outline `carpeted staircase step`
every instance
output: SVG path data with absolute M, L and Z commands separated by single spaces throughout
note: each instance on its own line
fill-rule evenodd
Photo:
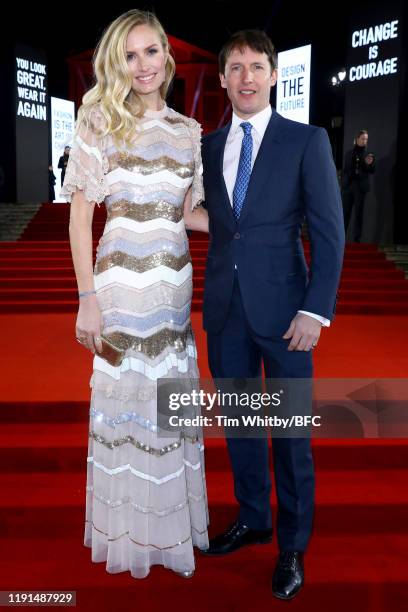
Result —
M 31 301 L 23 300 L 6 300 L 2 299 L 0 303 L 0 314 L 7 314 L 72 313 L 77 311 L 78 307 L 78 300 L 65 300 L 43 301 L 35 300 Z M 383 302 L 376 304 L 370 304 L 358 302 L 351 302 L 347 304 L 339 304 L 336 309 L 336 314 L 344 314 L 351 315 L 355 314 L 370 315 L 404 315 L 408 314 L 408 305 L 406 301 L 398 303 Z M 192 312 L 202 312 L 203 304 L 201 299 L 193 299 L 192 304 Z
M 72 275 L 67 278 L 67 275 L 48 278 L 36 276 L 24 278 L 25 277 L 17 278 L 4 278 L 0 271 L 0 290 L 3 288 L 12 289 L 10 288 L 19 289 L 23 287 L 26 289 L 33 289 L 35 288 L 52 290 L 55 289 L 76 289 L 77 287 L 75 276 Z
M 66 257 L 55 257 L 50 260 L 46 258 L 42 260 L 27 256 L 23 258 L 1 258 L 0 267 L 0 272 L 3 268 L 26 269 L 34 269 L 38 267 L 47 267 L 48 263 L 54 266 L 67 267 L 72 268 L 72 261 L 71 257 L 67 255 Z M 363 275 L 368 271 L 374 270 L 371 262 L 357 261 L 350 262 L 345 262 L 343 269 L 343 273 L 351 272 L 355 273 L 359 273 Z M 387 261 L 380 261 L 375 266 L 375 271 L 378 275 L 379 271 L 390 271 L 395 269 L 393 262 Z M 193 258 L 193 268 L 196 273 L 200 271 L 204 274 L 205 266 L 205 257 L 200 258 Z
M 35 274 L 13 275 L 11 269 L 0 270 L 0 288 L 12 288 L 19 289 L 23 288 L 54 289 L 71 289 L 77 287 L 75 276 L 73 271 L 69 272 L 66 268 L 60 268 L 55 270 L 36 270 Z M 395 296 L 395 292 L 408 292 L 408 282 L 403 279 L 384 279 L 380 281 L 372 280 L 365 280 L 363 285 L 361 280 L 357 279 L 345 279 L 340 283 L 339 292 L 342 297 L 351 297 L 352 293 L 343 295 L 343 291 L 349 291 L 353 290 L 362 292 L 365 296 L 370 297 L 370 292 L 378 294 L 385 291 L 387 296 Z M 193 277 L 198 285 L 195 289 L 195 297 L 199 297 L 202 293 L 204 277 Z
M 0 303 L 0 314 L 20 314 L 68 313 L 76 312 L 79 304 L 70 300 L 59 300 L 46 302 L 40 301 L 26 302 L 28 301 L 10 301 L 2 300 Z
M 369 290 L 392 290 L 397 289 L 404 290 L 408 287 L 408 283 L 401 275 L 389 275 L 388 277 L 380 279 L 367 278 L 361 279 L 349 277 L 345 274 L 340 283 L 339 290 L 348 289 L 359 289 L 363 288 Z
M 41 423 L 46 424 L 55 423 L 73 424 L 84 423 L 88 421 L 89 402 L 85 401 L 61 401 L 57 402 L 37 401 L 17 401 L 13 402 L 0 400 L 0 424 L 22 424 L 37 424 Z
M 41 206 L 41 203 L 12 203 L 2 202 L 0 208 L 0 241 L 15 241 L 19 239 L 23 233 L 30 221 L 38 212 Z
M 41 246 L 35 248 L 31 248 L 29 243 L 24 243 L 23 247 L 21 243 L 6 243 L 10 246 L 0 249 L 1 260 L 23 259 L 32 258 L 42 262 L 43 260 L 50 261 L 54 258 L 68 258 L 72 259 L 69 246 L 53 246 L 52 248 Z M 388 262 L 387 267 L 394 263 L 393 261 L 385 259 L 384 255 L 378 252 L 374 253 L 368 252 L 345 252 L 344 263 L 355 263 L 359 262 L 364 263 L 368 262 L 373 266 L 379 263 Z M 190 247 L 190 253 L 193 260 L 201 261 L 206 259 L 207 253 L 207 249 L 203 247 L 198 247 L 193 244 Z M 94 243 L 94 254 L 96 249 L 97 243 Z M 306 255 L 309 260 L 309 253 L 306 249 Z
M 25 268 L 15 269 L 17 268 L 3 267 L 0 265 L 0 278 L 5 280 L 8 279 L 13 279 L 17 280 L 22 284 L 26 278 L 35 278 L 39 279 L 46 278 L 58 278 L 56 279 L 64 278 L 68 279 L 75 278 L 73 267 L 49 266 L 51 267 L 39 267 L 34 271 L 29 271 Z
M 407 282 L 402 271 L 395 269 L 394 270 L 374 271 L 365 270 L 363 278 L 353 270 L 343 273 L 340 288 L 346 283 L 350 283 L 354 285 L 347 288 L 353 288 L 353 286 L 370 288 L 375 287 L 382 288 L 391 287 L 394 282 L 402 283 L 401 288 L 406 286 Z M 3 266 L 0 261 L 0 279 L 6 279 L 45 278 L 75 278 L 73 267 L 67 265 L 63 267 L 55 265 L 51 262 L 49 266 L 39 266 L 34 270 L 28 269 L 24 267 L 10 267 L 5 263 Z M 193 278 L 195 283 L 204 282 L 204 271 L 193 269 Z
M 31 233 L 26 231 L 23 236 L 24 241 L 30 241 L 37 242 L 38 240 L 45 241 L 67 241 L 69 238 L 68 226 L 66 231 L 62 232 L 49 231 L 45 232 L 36 231 Z M 98 241 L 103 232 L 101 231 L 96 234 L 94 232 L 94 239 L 96 238 Z
M 358 280 L 363 287 L 366 280 L 373 280 L 378 279 L 380 283 L 382 280 L 395 279 L 405 280 L 403 271 L 395 269 L 385 269 L 387 268 L 377 270 L 363 269 L 355 269 L 352 268 L 348 269 L 344 269 L 342 275 L 341 281 L 346 280 Z M 202 266 L 197 266 L 193 264 L 193 279 L 197 281 L 204 278 L 204 272 L 205 268 Z M 0 275 L 2 269 L 0 266 Z
M 343 471 L 337 470 L 316 472 L 316 501 L 315 524 L 319 534 L 354 534 L 359 537 L 365 534 L 394 533 L 408 535 L 408 488 L 405 486 L 407 470 L 363 470 Z M 66 538 L 78 534 L 78 528 L 83 520 L 83 510 L 85 495 L 86 462 L 84 457 L 83 472 L 0 474 L 0 485 L 2 493 L 0 504 L 0 537 L 26 537 L 31 540 L 46 537 L 57 537 L 61 532 L 62 525 Z M 207 471 L 207 487 L 213 515 L 226 522 L 233 520 L 236 514 L 236 503 L 233 497 L 233 482 L 230 470 L 223 472 Z M 276 508 L 275 499 L 271 503 Z
M 6 241 L 0 242 L 0 251 L 5 250 L 9 248 L 24 249 L 26 248 L 35 250 L 40 248 L 44 249 L 63 248 L 69 249 L 69 239 L 61 240 L 54 240 L 50 239 L 44 240 L 31 240 L 26 245 L 24 240 L 14 241 Z M 357 255 L 378 256 L 379 253 L 383 258 L 387 253 L 382 250 L 379 250 L 377 246 L 373 244 L 363 244 L 347 243 L 346 248 L 346 255 L 356 253 Z M 209 239 L 201 239 L 193 237 L 194 238 L 190 238 L 190 248 L 195 249 L 199 249 L 205 251 L 208 249 L 209 243 Z M 310 252 L 310 244 L 305 241 L 304 246 L 305 252 Z M 94 245 L 98 244 L 98 239 L 94 239 Z
M 28 228 L 27 226 L 26 232 L 36 230 L 34 229 L 45 230 L 51 228 L 55 229 L 63 233 L 69 226 L 69 216 L 64 217 L 46 218 L 34 218 L 30 223 Z M 105 220 L 98 218 L 94 218 L 93 223 L 93 228 L 103 228 L 105 224 Z M 21 240 L 24 240 L 24 236 L 22 236 Z
M 343 303 L 338 303 L 336 307 L 336 314 L 347 315 L 408 315 L 408 301 L 405 297 L 403 301 L 395 302 L 385 301 L 372 303 L 357 301 L 350 301 Z M 195 297 L 196 292 L 192 301 L 192 312 L 202 312 L 203 308 L 203 300 L 199 297 Z M 38 312 L 41 312 L 42 305 L 38 305 Z M 10 312 L 5 308 L 4 312 Z M 20 307 L 24 309 L 23 303 Z M 43 303 L 44 308 L 48 307 Z M 0 303 L 0 312 L 2 312 L 1 307 Z M 26 311 L 31 312 L 31 310 Z
M 35 268 L 44 269 L 55 266 L 69 267 L 73 268 L 72 258 L 70 252 L 55 252 L 51 253 L 44 251 L 40 253 L 28 253 L 30 252 L 14 253 L 9 251 L 0 253 L 0 269 L 7 267 L 17 269 L 30 269 Z M 385 271 L 390 272 L 396 268 L 393 262 L 385 260 L 381 260 L 374 262 L 368 259 L 345 259 L 343 266 L 343 276 L 350 272 L 360 271 L 363 278 L 366 271 L 374 270 L 377 272 Z M 192 253 L 191 256 L 192 265 L 195 273 L 204 273 L 206 265 L 206 256 Z M 95 261 L 95 252 L 94 254 L 94 263 Z M 404 278 L 402 273 L 401 278 Z
M 336 307 L 336 313 L 346 315 L 360 314 L 363 315 L 408 315 L 408 301 L 405 297 L 404 301 L 394 302 L 384 301 L 376 303 L 366 303 L 349 301 L 348 303 L 340 304 Z
M 363 287 L 372 288 L 393 288 L 393 283 L 397 283 L 396 288 L 403 288 L 408 284 L 402 271 L 395 269 L 394 270 L 374 271 L 364 271 L 364 276 L 362 277 L 354 271 L 345 272 L 342 276 L 340 287 L 343 288 Z M 34 270 L 23 267 L 18 268 L 14 267 L 9 267 L 5 262 L 4 266 L 0 263 L 0 282 L 5 279 L 48 278 L 69 278 L 76 279 L 72 265 L 63 267 L 55 265 L 51 262 L 49 266 L 39 266 Z M 204 282 L 204 270 L 193 270 L 193 278 L 195 283 Z
M 42 250 L 65 249 L 69 251 L 70 247 L 70 243 L 68 239 L 66 240 L 61 240 L 35 240 L 27 242 L 23 240 L 15 241 L 6 241 L 0 242 L 0 252 L 6 251 L 10 249 L 21 250 L 25 250 L 27 249 L 31 252 L 35 252 L 38 250 Z M 94 248 L 98 244 L 98 240 L 94 239 L 93 242 Z
M 31 287 L 0 287 L 0 303 L 14 301 L 28 301 L 57 302 L 63 300 L 69 300 L 76 301 L 78 293 L 75 286 L 71 287 L 64 285 L 61 287 L 41 287 L 37 286 Z M 391 306 L 395 304 L 408 307 L 408 290 L 390 291 L 386 291 L 350 289 L 346 289 L 339 292 L 338 306 L 346 306 L 349 304 L 360 304 L 365 307 L 376 307 L 386 303 Z M 200 294 L 198 288 L 193 298 L 200 299 Z
M 0 473 L 58 472 L 83 470 L 88 441 L 88 422 L 87 409 L 83 407 L 82 421 L 78 423 L 58 423 L 48 422 L 28 424 L 20 423 L 3 423 L 0 432 Z M 403 470 L 408 464 L 408 441 L 396 439 L 314 439 L 312 443 L 315 463 L 317 471 L 338 470 Z M 229 468 L 229 460 L 225 440 L 221 438 L 209 438 L 205 440 L 207 470 L 218 472 Z M 58 410 L 54 405 L 54 414 Z
M 151 612 L 163 610 L 175 611 L 182 601 L 194 601 L 194 609 L 200 612 L 216 609 L 235 612 L 251 609 L 262 612 L 283 606 L 272 597 L 270 584 L 277 553 L 276 540 L 269 545 L 247 547 L 225 558 L 206 557 L 196 551 L 196 573 L 190 581 L 182 580 L 170 570 L 157 566 L 153 567 L 148 579 L 136 580 L 127 572 L 107 575 L 105 562 L 91 563 L 91 550 L 83 545 L 83 521 L 77 525 L 74 537 L 65 537 L 63 524 L 58 535 L 51 538 L 26 539 L 22 536 L 1 540 L 3 577 L 7 577 L 7 588 L 11 590 L 76 590 L 76 608 L 82 611 L 97 610 L 101 612 L 128 612 L 130 602 L 137 601 L 140 608 L 143 601 Z M 305 560 L 306 583 L 301 593 L 290 603 L 291 609 L 306 612 L 318 609 L 339 612 L 358 610 L 362 612 L 405 612 L 408 576 L 406 553 L 408 546 L 408 536 L 404 534 L 352 535 L 321 535 L 316 533 L 311 540 Z M 21 571 L 22 559 L 34 559 L 26 573 Z M 215 519 L 210 528 L 226 527 L 226 523 Z

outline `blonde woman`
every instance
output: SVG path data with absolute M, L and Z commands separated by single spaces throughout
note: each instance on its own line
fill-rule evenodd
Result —
M 62 193 L 71 204 L 69 235 L 79 294 L 76 339 L 94 354 L 91 400 L 84 545 L 92 548 L 92 561 L 106 561 L 107 572 L 114 573 L 129 570 L 136 579 L 147 576 L 152 565 L 162 565 L 187 578 L 194 574 L 193 546 L 208 548 L 208 514 L 201 432 L 166 437 L 158 427 L 156 383 L 159 378 L 191 380 L 198 378 L 195 344 L 190 322 L 192 287 L 192 268 L 185 228 L 208 231 L 208 213 L 199 205 L 203 198 L 199 123 L 168 108 L 164 100 L 175 70 L 166 34 L 154 14 L 133 9 L 117 18 L 105 31 L 94 55 L 95 86 L 83 97 Z M 92 259 L 92 220 L 95 203 L 106 202 L 107 218 L 94 269 Z

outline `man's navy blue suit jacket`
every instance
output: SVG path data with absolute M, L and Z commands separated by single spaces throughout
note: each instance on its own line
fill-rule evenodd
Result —
M 223 155 L 230 124 L 204 137 L 202 151 L 204 174 L 205 204 L 210 218 L 210 243 L 206 268 L 203 313 L 204 328 L 211 333 L 219 333 L 226 319 L 232 293 L 236 267 L 243 304 L 249 324 L 259 336 L 281 338 L 299 308 L 333 320 L 344 251 L 344 228 L 340 192 L 328 136 L 324 129 L 292 121 L 282 117 L 274 108 L 255 161 L 240 218 L 235 221 L 223 176 Z M 301 239 L 301 225 L 306 218 L 311 245 L 311 265 L 308 271 Z

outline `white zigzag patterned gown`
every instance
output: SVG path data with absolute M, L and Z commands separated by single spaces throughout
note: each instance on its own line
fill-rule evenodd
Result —
M 95 354 L 91 396 L 84 545 L 92 548 L 92 561 L 106 561 L 107 572 L 114 573 L 129 570 L 134 577 L 142 578 L 148 575 L 150 566 L 157 564 L 182 572 L 194 569 L 193 546 L 208 548 L 208 516 L 202 435 L 200 430 L 193 436 L 159 437 L 157 430 L 156 384 L 158 377 L 198 379 L 196 348 L 190 322 L 192 287 L 192 266 L 183 217 L 183 203 L 187 190 L 192 186 L 192 206 L 203 200 L 202 171 L 200 148 L 201 129 L 198 123 L 165 106 L 161 111 L 147 110 L 139 123 L 140 131 L 133 147 L 118 150 L 110 136 L 101 137 L 103 117 L 97 106 L 89 115 L 87 123 L 82 123 L 74 139 L 62 192 L 69 202 L 77 189 L 83 190 L 87 201 L 106 202 L 107 218 L 94 269 L 94 282 L 103 318 L 103 334 L 127 350 L 121 366 L 115 367 Z

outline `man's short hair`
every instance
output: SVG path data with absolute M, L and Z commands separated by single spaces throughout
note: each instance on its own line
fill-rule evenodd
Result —
M 225 67 L 229 56 L 233 50 L 238 49 L 242 51 L 247 47 L 259 53 L 264 53 L 267 55 L 272 71 L 277 68 L 277 56 L 275 48 L 269 37 L 264 31 L 253 29 L 248 29 L 246 30 L 241 30 L 233 34 L 223 46 L 218 56 L 219 66 L 219 72 L 224 75 L 225 71 Z

